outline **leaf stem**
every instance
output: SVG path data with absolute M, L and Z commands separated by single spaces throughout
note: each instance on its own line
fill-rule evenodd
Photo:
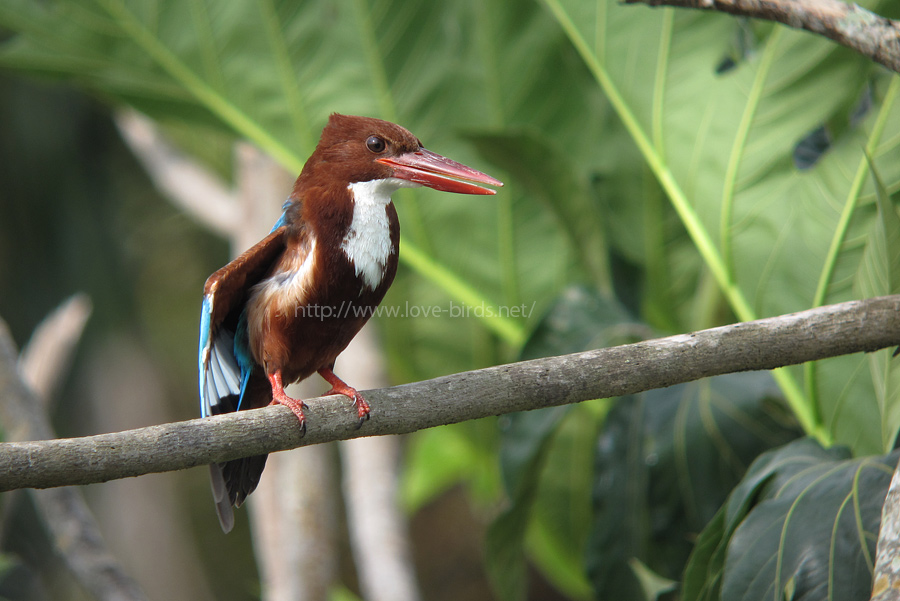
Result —
M 211 87 L 145 28 L 120 0 L 96 0 L 122 28 L 139 46 L 203 105 L 239 133 L 258 144 L 263 150 L 292 171 L 299 173 L 303 166 L 303 161 L 298 155 L 273 136 L 257 122 Z
M 304 108 L 303 99 L 297 78 L 293 71 L 287 42 L 277 16 L 276 9 L 271 0 L 259 0 L 258 4 L 263 17 L 267 37 L 275 59 L 281 85 L 296 133 L 304 149 L 311 153 L 316 144 L 315 136 L 311 129 L 309 120 Z
M 875 151 L 885 127 L 894 102 L 900 90 L 900 76 L 894 75 L 892 79 L 866 145 L 865 151 L 860 159 L 854 179 L 848 192 L 844 207 L 833 237 L 820 277 L 813 301 L 812 306 L 817 307 L 824 304 L 829 286 L 832 280 L 841 249 L 846 239 L 851 221 L 857 207 L 861 190 L 869 171 L 869 163 L 868 156 L 875 157 Z
M 668 60 L 671 49 L 672 32 L 674 25 L 674 11 L 664 11 L 662 29 L 658 51 L 653 98 L 652 120 L 653 142 L 657 153 L 662 156 L 665 154 L 664 139 L 664 118 L 666 79 L 668 72 Z
M 735 274 L 731 229 L 732 223 L 737 176 L 744 150 L 754 118 L 762 97 L 766 79 L 774 62 L 778 45 L 783 29 L 776 26 L 769 36 L 755 75 L 749 95 L 733 143 L 724 179 L 720 223 L 720 243 L 724 266 L 732 280 Z
M 862 188 L 869 171 L 869 157 L 874 157 L 875 151 L 886 126 L 888 117 L 900 91 L 900 76 L 894 74 L 873 127 L 849 190 L 842 213 L 840 217 L 826 257 L 811 307 L 822 306 L 826 299 L 840 253 L 846 239 L 852 218 L 855 213 Z M 803 366 L 805 387 L 812 406 L 818 407 L 817 362 L 809 362 Z
M 438 285 L 452 297 L 473 308 L 480 309 L 473 312 L 475 316 L 482 320 L 486 327 L 491 330 L 506 342 L 517 347 L 524 343 L 526 336 L 522 323 L 511 318 L 497 305 L 489 301 L 475 289 L 444 266 L 434 261 L 412 242 L 402 238 L 400 257 L 413 269 Z

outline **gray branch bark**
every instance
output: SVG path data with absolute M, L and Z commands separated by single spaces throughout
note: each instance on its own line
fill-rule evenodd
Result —
M 308 433 L 302 438 L 293 413 L 281 406 L 81 438 L 0 444 L 0 492 L 25 487 L 42 488 L 93 483 L 157 472 L 176 470 L 323 442 L 375 435 L 396 434 L 483 417 L 635 393 L 731 372 L 769 369 L 863 351 L 872 351 L 900 344 L 900 294 L 826 306 L 802 312 L 627 345 L 493 367 L 364 393 L 372 406 L 372 419 L 356 430 L 355 411 L 343 396 L 332 396 L 309 400 Z M 8 375 L 0 372 L 0 391 Z
M 900 74 L 900 23 L 873 13 L 855 4 L 851 4 L 838 0 L 624 0 L 625 4 L 642 3 L 651 6 L 666 6 L 717 11 L 740 16 L 769 20 L 822 35 L 838 43 L 854 50 Z

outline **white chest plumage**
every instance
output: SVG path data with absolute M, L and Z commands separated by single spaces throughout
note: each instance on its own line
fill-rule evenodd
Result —
M 386 208 L 391 200 L 391 194 L 399 188 L 410 184 L 402 180 L 390 178 L 363 182 L 352 183 L 348 187 L 354 199 L 354 207 L 351 225 L 341 244 L 341 249 L 354 266 L 355 273 L 369 289 L 375 289 L 383 279 L 389 257 L 396 249 L 392 248 L 390 225 Z

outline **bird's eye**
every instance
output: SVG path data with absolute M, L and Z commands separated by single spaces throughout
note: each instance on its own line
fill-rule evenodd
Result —
M 386 147 L 386 143 L 382 138 L 378 136 L 373 135 L 368 137 L 366 141 L 366 145 L 369 150 L 374 153 L 379 154 L 385 151 Z

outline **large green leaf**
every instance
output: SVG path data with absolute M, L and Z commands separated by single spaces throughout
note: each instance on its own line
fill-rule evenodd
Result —
M 399 492 L 404 507 L 411 512 L 415 512 L 439 495 L 460 482 L 465 483 L 474 501 L 487 504 L 495 501 L 499 493 L 499 487 L 497 474 L 495 421 L 483 420 L 477 424 L 462 424 L 424 431 L 413 437 L 405 451 L 407 460 Z
M 598 598 L 638 598 L 641 583 L 629 566 L 635 558 L 663 577 L 678 578 L 692 549 L 692 538 L 706 526 L 757 454 L 794 438 L 797 432 L 784 422 L 778 406 L 778 391 L 768 373 L 757 372 L 722 376 L 620 399 L 610 412 L 595 447 L 596 459 L 594 481 L 594 527 L 588 547 L 588 567 Z
M 685 599 L 763 600 L 776 598 L 799 599 L 869 599 L 876 541 L 882 505 L 899 454 L 850 460 L 846 448 L 824 449 L 806 438 L 764 455 L 755 462 L 708 529 L 699 538 L 696 551 L 685 574 Z

